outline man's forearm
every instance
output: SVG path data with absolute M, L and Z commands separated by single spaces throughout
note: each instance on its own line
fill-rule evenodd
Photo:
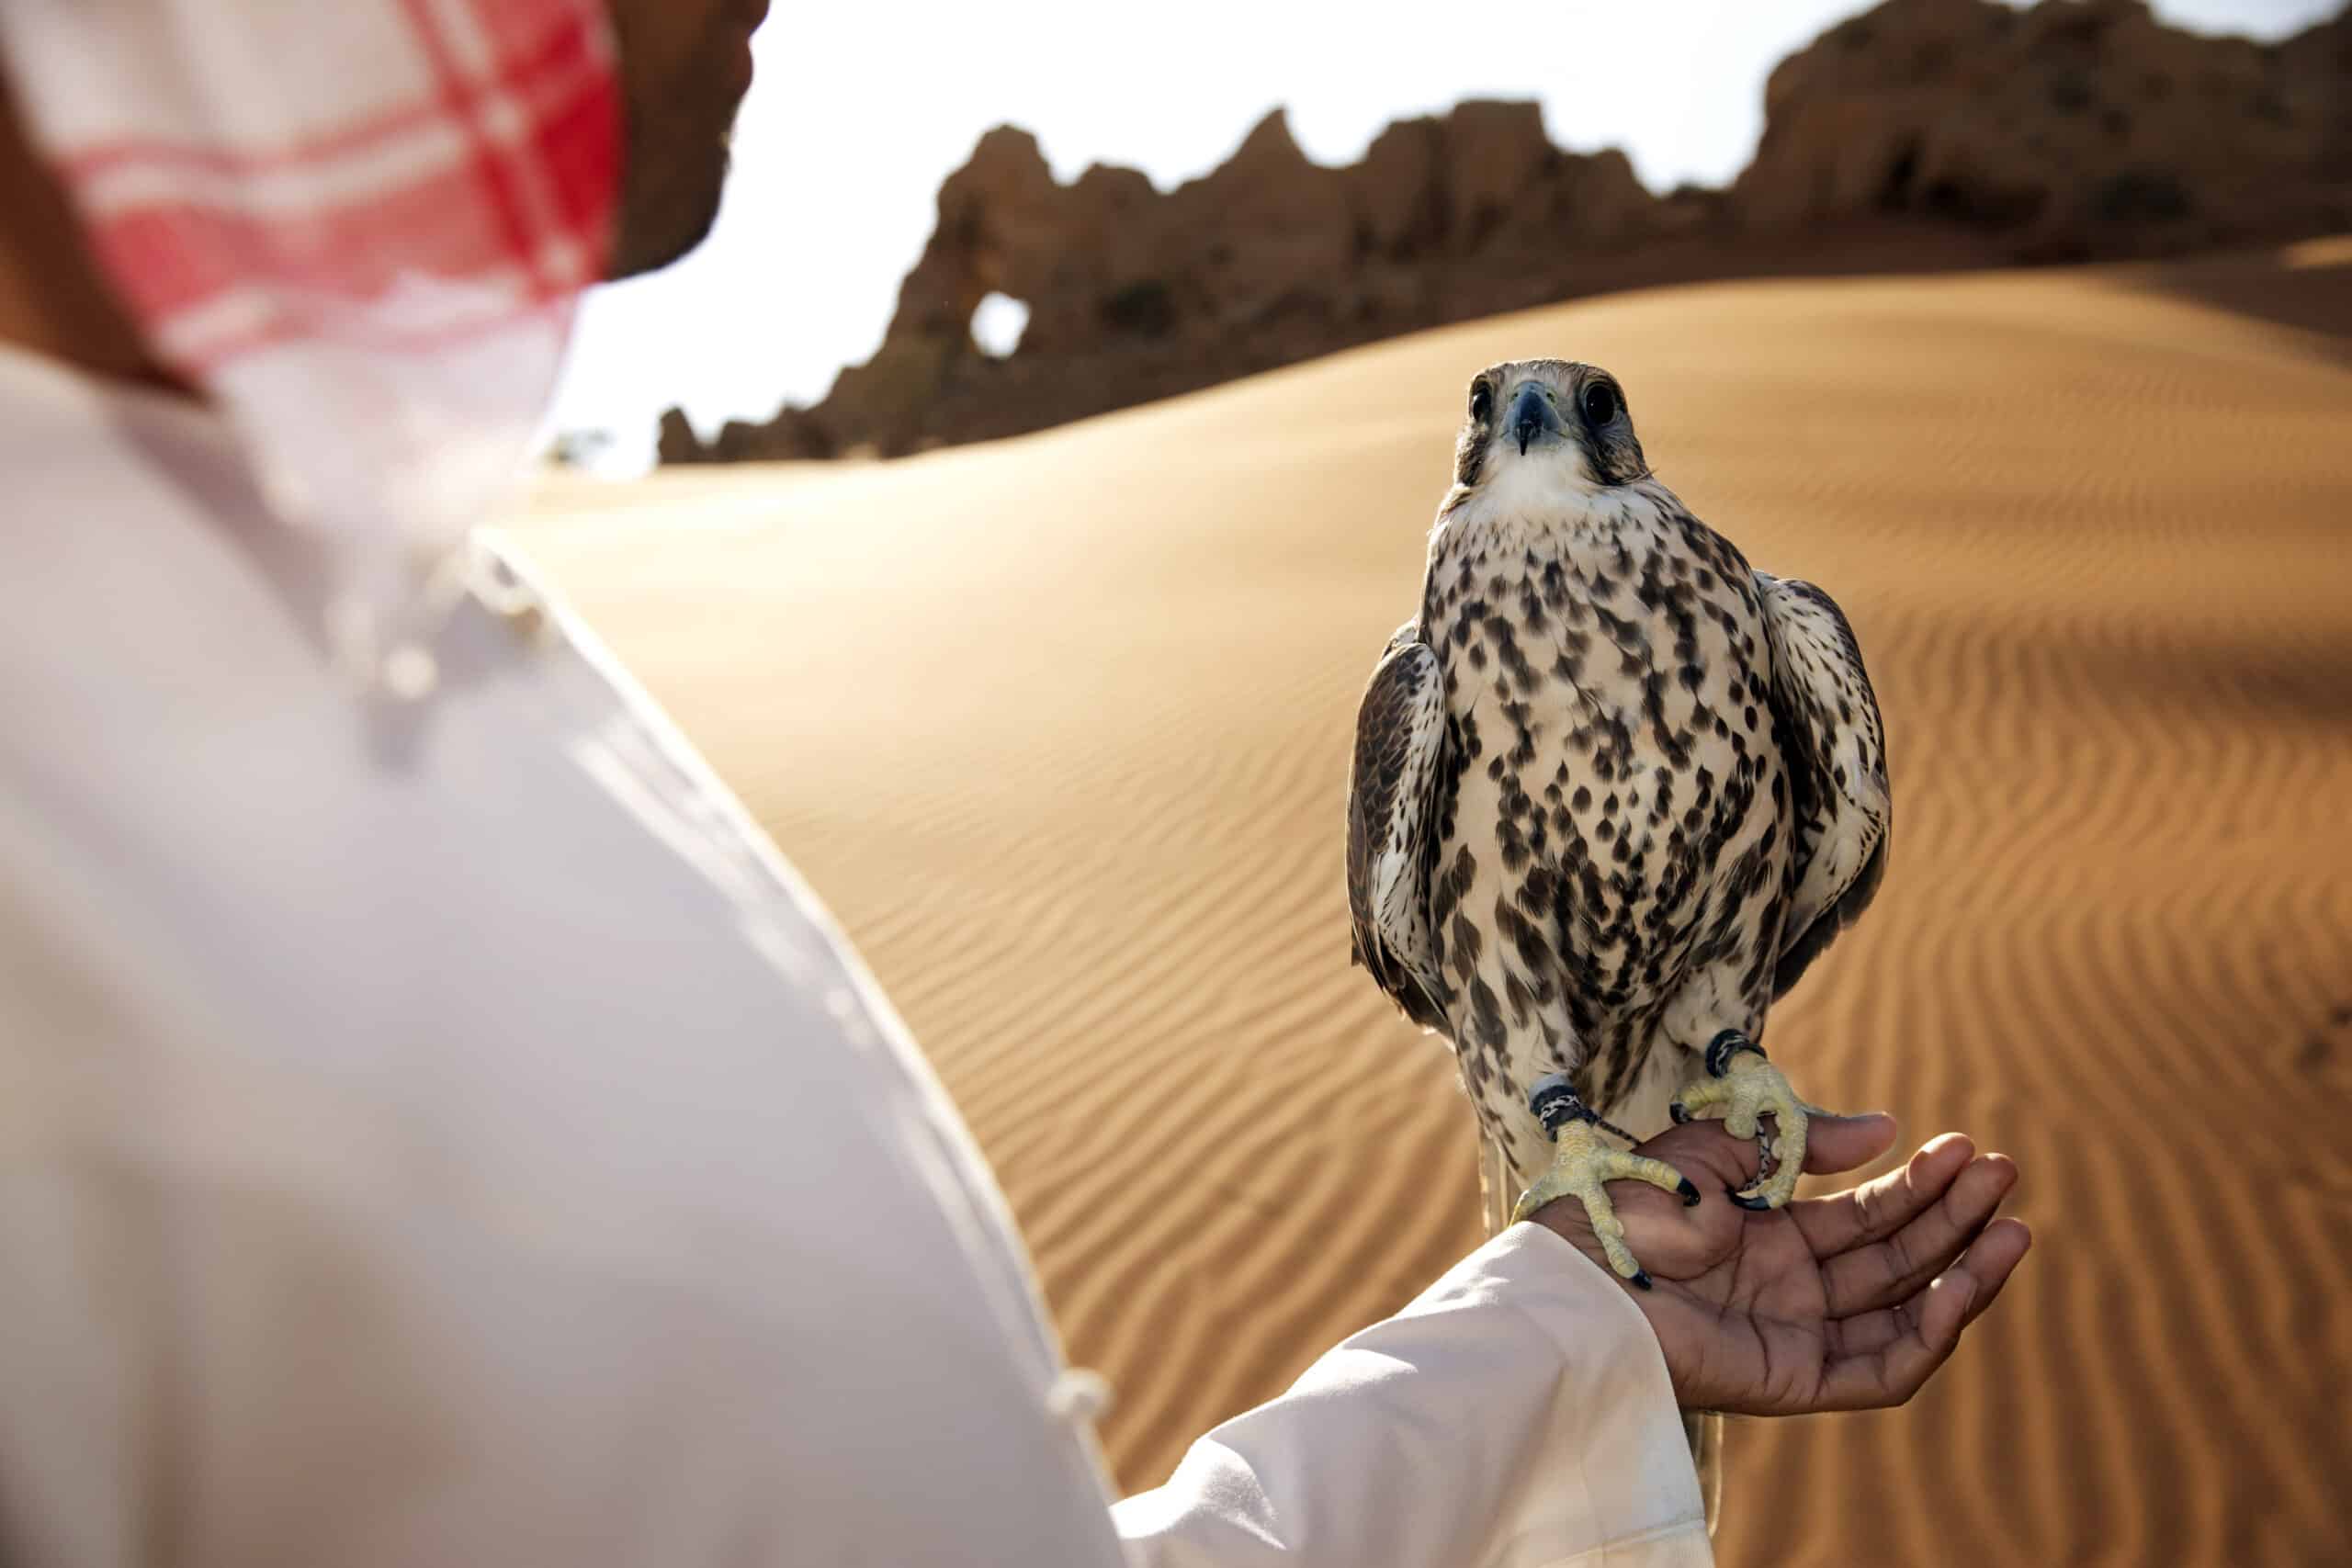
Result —
M 1544 1568 L 1606 1546 L 1611 1562 L 1645 1568 L 1711 1562 L 1701 1498 L 1670 1384 L 1651 1328 L 1613 1281 L 1556 1235 L 1522 1224 L 1488 1242 L 1396 1316 L 1363 1329 L 1316 1362 L 1286 1393 L 1217 1427 L 1194 1444 L 1167 1484 L 1118 1504 L 1114 1517 L 1136 1568 L 1240 1568 L 1247 1564 L 1347 1568 Z

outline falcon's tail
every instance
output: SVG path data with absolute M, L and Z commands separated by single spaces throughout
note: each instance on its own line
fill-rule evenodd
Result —
M 1713 1412 L 1688 1412 L 1682 1416 L 1702 1498 L 1708 1532 L 1712 1539 L 1719 1528 L 1723 1474 L 1723 1446 L 1726 1422 L 1724 1414 Z
M 1692 1412 L 1684 1414 L 1683 1421 L 1699 1482 L 1709 1535 L 1713 1537 L 1719 1528 L 1725 1416 L 1716 1412 Z M 1502 1148 L 1482 1137 L 1480 1145 L 1480 1174 L 1487 1234 L 1495 1235 L 1510 1224 L 1517 1194 L 1512 1169 Z

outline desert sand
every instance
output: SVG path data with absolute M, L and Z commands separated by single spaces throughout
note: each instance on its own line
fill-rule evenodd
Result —
M 1002 1178 L 1075 1361 L 1104 1371 L 1118 1393 L 1102 1435 L 1123 1487 L 1157 1483 L 1195 1433 L 1275 1391 L 1334 1339 L 1404 1302 L 1480 1236 L 1473 1134 L 1444 1049 L 1406 1025 L 1347 959 L 1340 818 L 1355 700 L 1387 633 L 1409 614 L 1468 375 L 1497 358 L 1561 354 L 1617 371 L 1659 475 L 1765 568 L 1826 585 L 1855 621 L 1888 717 L 1897 804 L 1896 850 L 1880 902 L 1773 1016 L 1773 1052 L 1811 1099 L 1899 1114 L 1909 1144 L 1954 1126 L 2017 1156 L 2037 1253 L 1954 1364 L 1907 1408 L 1876 1415 L 1733 1426 L 1720 1554 L 1725 1564 L 2352 1562 L 2352 246 L 2182 267 L 1731 284 L 1625 294 L 1425 333 L 1060 430 L 888 464 L 705 469 L 616 488 L 550 479 L 512 534 L 667 705 L 830 903 L 925 1044 Z

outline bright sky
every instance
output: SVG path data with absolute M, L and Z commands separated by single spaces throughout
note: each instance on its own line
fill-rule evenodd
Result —
M 738 125 L 734 175 L 714 233 L 697 252 L 659 276 L 602 289 L 589 302 L 552 421 L 556 429 L 609 431 L 619 472 L 645 464 L 660 412 L 679 404 L 707 434 L 729 417 L 766 419 L 783 400 L 817 401 L 842 365 L 866 358 L 881 340 L 901 280 L 930 233 L 936 189 L 987 129 L 1008 120 L 1034 131 L 1063 180 L 1098 161 L 1139 167 L 1164 189 L 1215 167 L 1270 107 L 1287 105 L 1293 130 L 1310 158 L 1347 164 L 1391 120 L 1480 96 L 1541 99 L 1553 141 L 1580 152 L 1620 145 L 1650 187 L 1724 183 L 1746 163 L 1761 130 L 1761 89 L 1771 64 L 1869 0 L 1550 0 L 1497 5 L 1312 0 L 1190 0 L 1179 6 L 1131 6 L 1114 0 L 1030 0 L 992 6 L 944 0 L 870 4 L 779 0 L 755 43 L 757 78 Z M 2177 25 L 2275 39 L 2333 13 L 2342 0 L 2156 0 L 2155 11 Z

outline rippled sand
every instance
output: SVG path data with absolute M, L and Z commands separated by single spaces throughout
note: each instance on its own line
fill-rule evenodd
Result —
M 1124 1486 L 1156 1483 L 1197 1431 L 1278 1389 L 1324 1346 L 1405 1300 L 1479 1237 L 1472 1133 L 1446 1057 L 1347 966 L 1340 816 L 1355 697 L 1387 633 L 1408 614 L 1468 373 L 1503 356 L 1579 356 L 1622 376 L 1660 476 L 1765 568 L 1820 581 L 1851 613 L 1888 714 L 1901 832 L 1880 903 L 1775 1015 L 1775 1055 L 1824 1103 L 1894 1109 L 1914 1139 L 1956 1125 L 2018 1156 L 2039 1247 L 2017 1284 L 1933 1389 L 1900 1413 L 1733 1427 L 1721 1557 L 1726 1564 L 2346 1562 L 2352 1470 L 2352 258 L 2341 244 L 2187 268 L 1721 285 L 1600 299 L 1411 338 L 1042 435 L 884 466 L 704 470 L 615 489 L 550 481 L 520 537 L 675 715 L 832 905 L 930 1050 L 1010 1192 L 1075 1359 L 1107 1372 L 1120 1394 L 1103 1434 Z

